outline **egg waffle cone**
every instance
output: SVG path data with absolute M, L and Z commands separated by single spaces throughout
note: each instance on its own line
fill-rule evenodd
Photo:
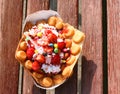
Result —
M 57 12 L 50 10 L 47 11 L 45 10 L 41 11 L 39 11 L 28 16 L 27 17 L 24 24 L 23 32 L 29 31 L 29 29 L 31 29 L 35 24 L 36 26 L 39 25 L 41 23 L 46 23 L 57 28 L 59 30 L 67 29 L 68 31 L 69 32 L 64 32 L 59 34 L 59 37 L 64 38 L 66 42 L 66 47 L 69 47 L 70 49 L 70 54 L 68 57 L 66 53 L 66 62 L 63 67 L 62 65 L 61 72 L 56 74 L 52 74 L 46 75 L 41 69 L 38 71 L 34 71 L 32 68 L 32 61 L 28 59 L 27 55 L 26 54 L 27 44 L 25 42 L 26 37 L 25 34 L 23 34 L 20 40 L 16 50 L 15 56 L 16 58 L 23 66 L 33 78 L 36 85 L 37 86 L 44 89 L 52 89 L 57 87 L 62 84 L 72 75 L 73 69 L 82 51 L 82 47 L 85 37 L 84 33 L 74 28 L 74 27 L 67 23 L 64 23 Z

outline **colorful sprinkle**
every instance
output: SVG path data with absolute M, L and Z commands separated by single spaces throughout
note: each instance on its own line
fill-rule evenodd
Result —
M 48 46 L 53 47 L 54 46 L 53 43 L 49 43 L 51 44 L 48 44 Z
M 53 45 L 55 46 L 53 47 L 58 48 L 58 45 L 56 44 Z
M 33 51 L 37 54 L 38 52 L 38 50 Z
M 27 36 L 25 40 L 27 41 L 30 40 L 29 36 L 28 38 Z
M 55 48 L 54 51 L 54 53 L 58 53 L 58 48 Z
M 38 32 L 37 35 L 38 37 L 42 37 L 42 32 Z
M 70 50 L 69 48 L 65 48 L 64 47 L 63 52 L 66 52 Z

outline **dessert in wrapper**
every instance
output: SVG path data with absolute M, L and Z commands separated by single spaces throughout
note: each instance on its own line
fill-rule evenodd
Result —
M 84 33 L 76 29 L 72 26 L 70 24 L 66 23 L 62 20 L 57 12 L 50 10 L 46 11 L 44 10 L 32 14 L 27 17 L 25 21 L 22 37 L 19 42 L 18 46 L 16 50 L 15 56 L 16 58 L 24 67 L 30 74 L 33 78 L 37 86 L 44 89 L 52 89 L 58 86 L 68 79 L 71 75 L 74 67 L 80 54 L 81 54 L 83 41 L 84 41 L 85 37 Z

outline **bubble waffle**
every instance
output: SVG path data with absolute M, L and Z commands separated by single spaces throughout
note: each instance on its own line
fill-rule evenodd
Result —
M 38 19 L 39 18 L 37 15 L 37 19 L 31 20 L 33 15 L 34 16 L 36 15 L 34 14 L 28 18 L 27 19 L 25 23 L 22 37 L 20 41 L 16 50 L 15 56 L 18 61 L 25 67 L 33 78 L 34 78 L 35 82 L 45 89 L 48 88 L 52 87 L 57 86 L 62 83 L 68 78 L 71 76 L 73 69 L 82 50 L 82 45 L 85 38 L 85 34 L 80 31 L 76 29 L 72 26 L 70 24 L 66 23 L 60 18 L 58 14 L 47 16 L 49 17 Z M 41 13 L 37 13 L 38 16 Z M 48 12 L 46 11 L 45 11 L 46 13 Z

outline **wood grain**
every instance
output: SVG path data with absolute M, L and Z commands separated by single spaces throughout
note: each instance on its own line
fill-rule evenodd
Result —
M 42 10 L 46 10 L 49 9 L 49 0 L 34 0 L 36 1 L 32 0 L 28 0 L 27 11 L 27 15 L 28 15 L 36 11 Z
M 15 59 L 15 50 L 17 46 L 18 41 L 19 41 L 21 29 L 22 21 L 22 0 L 4 0 L 0 0 L 0 94 L 17 94 L 18 90 L 18 82 L 19 64 Z
M 58 8 L 58 12 L 61 16 L 64 21 L 65 22 L 66 22 L 72 25 L 77 28 L 78 26 L 78 3 L 79 5 L 78 0 L 65 0 L 67 1 L 62 0 L 58 0 L 57 6 L 58 6 L 57 10 Z
M 67 1 L 62 0 L 58 0 L 57 5 L 58 5 L 57 10 L 58 8 L 58 12 L 61 16 L 64 21 L 76 27 L 78 27 L 78 0 L 65 0 Z M 64 84 L 57 88 L 56 89 L 55 93 L 58 94 L 77 94 L 77 66 L 75 66 L 73 75 L 72 76 L 69 80 L 68 78 L 68 82 L 67 80 Z
M 108 26 L 108 41 L 107 39 L 108 43 L 108 94 L 119 94 L 120 92 L 120 72 L 119 74 L 120 70 L 120 46 L 119 48 L 120 44 L 120 0 L 107 0 L 107 10 Z
M 32 77 L 29 75 L 28 75 L 27 71 L 24 71 L 24 75 L 23 88 L 23 94 L 46 94 L 45 90 L 40 89 L 35 86 L 32 80 Z M 34 12 L 39 10 L 48 9 L 49 7 L 49 0 L 34 0 L 36 1 L 32 0 L 28 0 L 27 5 L 27 15 L 28 15 Z
M 82 94 L 103 94 L 103 78 L 102 67 L 103 69 L 102 62 L 102 6 L 101 4 L 102 0 L 82 0 L 82 31 L 85 32 L 86 36 L 86 38 L 83 49 L 82 67 Z

